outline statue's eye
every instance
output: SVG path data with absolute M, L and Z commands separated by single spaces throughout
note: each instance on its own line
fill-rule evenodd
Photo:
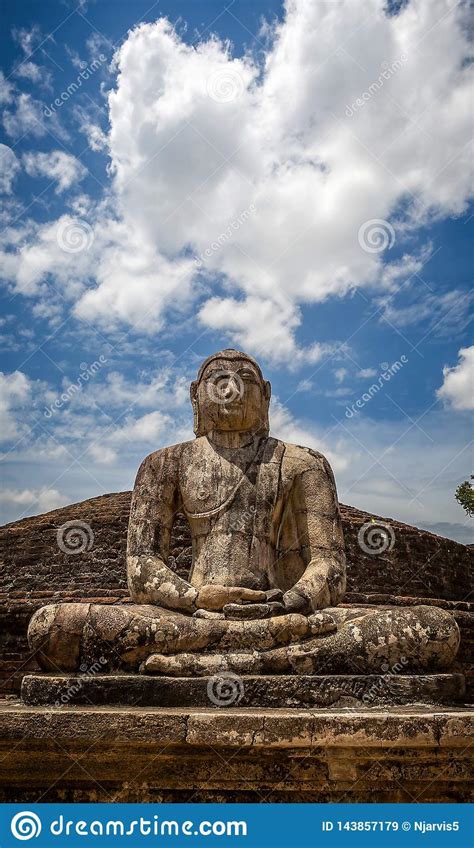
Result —
M 250 371 L 241 371 L 243 372 L 239 372 L 239 376 L 244 380 L 250 382 L 256 382 L 255 377 L 255 375 Z

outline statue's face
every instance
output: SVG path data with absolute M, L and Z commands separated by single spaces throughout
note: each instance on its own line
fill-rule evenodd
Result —
M 266 420 L 271 384 L 263 382 L 257 370 L 252 363 L 244 359 L 227 359 L 223 357 L 210 362 L 203 373 L 200 381 L 195 390 L 195 401 L 198 405 L 200 417 L 205 433 L 212 430 L 223 431 L 237 431 L 242 432 L 258 430 Z

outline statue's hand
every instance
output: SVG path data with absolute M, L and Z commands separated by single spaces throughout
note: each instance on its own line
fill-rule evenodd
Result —
M 294 613 L 309 614 L 311 611 L 311 606 L 308 598 L 298 591 L 292 590 L 288 590 L 283 596 L 283 602 L 286 613 Z
M 226 604 L 223 611 L 226 619 L 241 620 L 249 620 L 262 619 L 285 614 L 286 610 L 283 604 L 279 602 L 270 602 L 266 603 L 234 604 Z
M 195 606 L 199 609 L 203 609 L 211 611 L 222 611 L 225 605 L 230 604 L 243 604 L 264 603 L 266 600 L 266 595 L 264 591 L 250 589 L 243 587 L 228 587 L 218 584 L 207 584 L 198 589 L 198 595 L 195 601 Z

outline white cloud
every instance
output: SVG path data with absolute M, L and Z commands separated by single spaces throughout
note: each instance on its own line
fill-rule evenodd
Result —
M 52 35 L 48 35 L 45 39 L 42 35 L 41 29 L 38 24 L 35 24 L 29 28 L 27 27 L 14 28 L 12 31 L 12 36 L 15 42 L 19 44 L 19 45 L 28 58 L 34 52 L 40 44 L 47 40 L 54 41 Z
M 369 367 L 369 368 L 362 369 L 360 370 L 356 373 L 356 377 L 360 378 L 361 379 L 365 379 L 370 378 L 374 376 L 379 372 L 374 368 Z
M 297 341 L 301 307 L 361 287 L 391 290 L 423 266 L 423 254 L 389 262 L 390 254 L 359 243 L 358 233 L 366 221 L 387 220 L 398 244 L 427 220 L 463 213 L 471 188 L 467 183 L 470 110 L 465 9 L 446 0 L 413 0 L 396 15 L 384 14 L 385 0 L 366 0 L 363 13 L 352 0 L 326 4 L 303 0 L 287 0 L 285 20 L 276 27 L 262 69 L 250 55 L 234 59 L 228 46 L 215 38 L 192 46 L 186 45 L 166 20 L 140 25 L 131 32 L 116 54 L 117 86 L 109 95 L 110 127 L 109 144 L 113 193 L 95 212 L 93 245 L 79 269 L 76 255 L 69 256 L 76 315 L 104 325 L 137 325 L 151 333 L 161 326 L 166 311 L 186 308 L 197 296 L 206 298 L 199 314 L 204 325 L 219 329 L 252 352 L 295 365 L 320 359 L 321 349 L 314 341 L 304 349 Z M 35 130 L 32 101 L 20 99 L 17 112 L 5 115 L 7 132 Z M 42 253 L 42 275 L 35 277 L 38 294 L 47 275 L 56 273 L 57 253 L 53 245 L 45 256 L 45 226 L 33 233 Z M 382 82 L 366 103 L 348 116 L 347 109 L 381 76 Z M 227 227 L 232 235 L 213 250 L 208 249 Z M 102 146 L 104 138 L 86 128 L 94 147 Z M 194 265 L 189 255 L 206 255 L 202 268 Z M 232 227 L 251 206 L 256 212 Z M 26 262 L 22 259 L 11 270 L 20 274 Z M 385 66 L 396 67 L 396 72 L 383 76 Z M 67 274 L 63 257 L 60 273 Z
M 426 286 L 418 284 L 415 292 L 407 291 L 407 287 L 403 288 L 405 299 L 404 305 L 398 306 L 392 296 L 382 298 L 378 301 L 382 311 L 382 317 L 398 328 L 402 328 L 412 325 L 423 323 L 425 332 L 439 336 L 451 336 L 453 331 L 462 332 L 470 322 L 470 309 L 473 298 L 472 293 L 461 289 L 453 289 L 444 293 L 438 293 L 430 292 Z
M 90 260 L 87 247 L 91 239 L 91 229 L 87 222 L 78 223 L 72 216 L 64 215 L 56 221 L 43 225 L 35 225 L 31 224 L 23 229 L 7 229 L 0 240 L 6 248 L 1 255 L 4 276 L 8 279 L 15 278 L 17 290 L 26 295 L 45 294 L 43 304 L 46 310 L 53 310 L 54 296 L 46 291 L 45 284 L 50 276 L 54 275 L 55 285 L 61 288 L 67 296 L 78 297 L 83 290 L 85 282 L 90 272 Z M 77 246 L 76 235 L 79 240 L 79 245 L 83 244 L 84 249 L 75 250 Z
M 149 413 L 137 419 L 133 419 L 132 417 L 126 418 L 124 425 L 114 431 L 110 438 L 112 444 L 122 444 L 129 441 L 141 443 L 156 443 L 163 434 L 170 421 L 169 417 L 165 414 L 157 410 Z
M 37 152 L 28 152 L 23 155 L 23 162 L 25 169 L 29 176 L 34 177 L 43 176 L 57 183 L 55 191 L 58 195 L 76 183 L 83 179 L 87 172 L 86 169 L 76 157 L 58 150 L 54 150 L 47 153 Z
M 337 382 L 339 383 L 343 382 L 346 377 L 348 373 L 348 369 L 342 367 L 335 370 L 334 375 L 335 377 Z
M 21 371 L 16 371 L 10 374 L 5 374 L 0 371 L 0 429 L 2 442 L 7 442 L 20 437 L 25 431 L 20 416 L 20 410 L 27 404 L 31 397 L 32 384 L 29 378 Z
M 437 392 L 437 396 L 453 407 L 453 409 L 461 411 L 474 409 L 474 345 L 468 348 L 463 348 L 458 351 L 459 361 L 457 365 L 452 367 L 446 366 L 443 369 L 443 375 L 444 379 L 443 384 Z
M 87 138 L 90 149 L 95 152 L 100 152 L 106 150 L 108 145 L 108 141 L 107 136 L 100 126 L 86 117 L 80 119 L 79 128 L 80 130 Z
M 3 110 L 3 125 L 6 133 L 11 137 L 18 140 L 26 135 L 38 138 L 44 137 L 48 132 L 52 132 L 56 137 L 67 140 L 69 137 L 67 132 L 61 125 L 55 113 L 48 118 L 49 126 L 45 124 L 44 104 L 39 100 L 23 92 L 10 102 L 10 108 Z
M 6 110 L 3 115 L 3 123 L 6 133 L 10 136 L 16 138 L 28 133 L 34 136 L 40 137 L 45 135 L 46 130 L 43 124 L 42 104 L 30 95 L 25 93 L 21 93 L 16 100 L 15 107 L 12 111 Z
M 10 103 L 13 97 L 13 86 L 5 77 L 4 73 L 0 69 L 0 105 Z
M 270 410 L 270 416 L 271 434 L 287 442 L 311 448 L 324 454 L 333 468 L 335 472 L 342 472 L 347 468 L 351 460 L 352 454 L 340 439 L 331 439 L 331 445 L 320 431 L 313 425 L 307 426 L 293 416 L 289 409 L 276 398 L 272 398 Z
M 207 301 L 199 312 L 199 319 L 206 326 L 229 334 L 232 341 L 270 361 L 287 361 L 291 367 L 296 367 L 305 362 L 316 364 L 324 355 L 331 354 L 336 347 L 313 342 L 306 348 L 299 348 L 295 343 L 294 332 L 301 319 L 298 311 L 291 303 L 282 300 L 278 303 L 274 300 L 249 296 L 243 302 L 232 298 L 212 298 Z
M 0 193 L 7 194 L 11 194 L 12 188 L 12 184 L 21 166 L 13 150 L 6 145 L 0 143 Z
M 15 70 L 15 75 L 23 79 L 27 79 L 34 84 L 38 84 L 46 88 L 51 90 L 51 75 L 49 71 L 33 62 L 25 61 L 20 64 Z
M 67 498 L 56 489 L 50 489 L 44 488 L 39 490 L 23 489 L 24 490 L 4 489 L 0 492 L 0 502 L 27 508 L 28 513 L 34 512 L 39 513 L 47 512 L 67 504 Z

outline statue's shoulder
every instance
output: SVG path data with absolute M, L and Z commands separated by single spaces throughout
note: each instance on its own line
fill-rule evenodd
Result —
M 158 472 L 162 472 L 167 468 L 172 469 L 176 468 L 183 454 L 193 442 L 189 441 L 163 447 L 151 453 L 145 457 L 141 464 L 140 469 L 149 469 Z
M 302 473 L 309 470 L 321 471 L 325 473 L 331 473 L 331 468 L 329 463 L 324 454 L 311 448 L 294 444 L 283 442 L 284 448 L 284 461 L 285 465 L 296 473 Z

